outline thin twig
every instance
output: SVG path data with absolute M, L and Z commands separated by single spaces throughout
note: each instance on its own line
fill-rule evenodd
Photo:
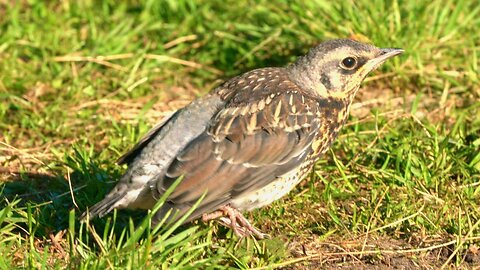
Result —
M 15 153 L 19 153 L 26 156 L 31 159 L 36 161 L 40 164 L 45 165 L 42 161 L 38 159 L 34 156 L 26 152 L 25 150 L 19 149 L 15 147 L 4 142 L 0 141 L 0 145 L 3 145 L 7 147 L 8 148 L 7 151 L 10 151 Z
M 80 209 L 79 208 L 75 200 L 72 186 L 71 182 L 70 173 L 70 169 L 71 168 L 67 167 L 67 179 L 69 186 L 70 193 L 74 206 L 75 204 L 76 209 Z
M 127 54 L 122 54 L 106 56 L 94 56 L 96 57 L 88 56 L 77 56 L 73 55 L 59 56 L 53 58 L 54 61 L 59 62 L 90 62 L 102 65 L 121 71 L 127 71 L 123 66 L 109 62 L 110 61 L 112 60 L 125 59 L 133 57 L 135 55 L 132 53 L 125 53 Z
M 182 43 L 195 40 L 197 39 L 197 35 L 193 34 L 192 35 L 182 36 L 184 37 L 179 37 L 173 40 L 168 42 L 163 45 L 164 49 L 168 49 L 173 47 L 181 43 Z
M 213 73 L 219 75 L 223 74 L 223 72 L 217 69 L 209 67 L 206 66 L 195 62 L 169 56 L 165 55 L 147 54 L 145 56 L 146 59 L 151 59 L 164 62 L 169 62 L 178 64 L 190 67 L 197 69 L 203 69 Z
M 138 86 L 148 81 L 148 77 L 144 77 L 139 80 L 138 80 L 132 84 L 126 89 L 128 93 L 129 92 L 130 92 Z

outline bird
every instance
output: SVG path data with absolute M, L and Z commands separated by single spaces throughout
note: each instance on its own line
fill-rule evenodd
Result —
M 118 159 L 118 165 L 127 164 L 128 168 L 116 185 L 103 199 L 82 214 L 81 220 L 104 216 L 114 209 L 152 209 L 159 198 L 182 176 L 181 180 L 151 220 L 161 220 L 167 216 L 170 221 L 179 220 L 201 197 L 202 199 L 184 223 L 200 218 L 205 221 L 216 219 L 240 237 L 251 236 L 261 239 L 269 236 L 252 225 L 242 213 L 266 206 L 286 195 L 311 171 L 315 163 L 329 148 L 346 122 L 353 99 L 367 75 L 387 60 L 405 51 L 398 48 L 383 48 L 349 39 L 332 39 L 320 43 L 295 62 L 284 67 L 270 67 L 255 69 L 230 79 L 203 96 L 171 114 L 155 126 L 129 151 Z

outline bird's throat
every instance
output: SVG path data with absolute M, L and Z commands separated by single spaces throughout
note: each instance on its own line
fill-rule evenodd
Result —
M 312 145 L 313 155 L 317 158 L 327 150 L 337 137 L 340 130 L 344 125 L 348 117 L 349 113 L 350 106 L 352 102 L 353 96 L 347 96 L 349 97 L 340 99 L 331 97 L 330 98 L 320 99 L 318 101 L 320 109 L 319 114 L 319 118 L 322 119 L 318 133 L 315 140 Z

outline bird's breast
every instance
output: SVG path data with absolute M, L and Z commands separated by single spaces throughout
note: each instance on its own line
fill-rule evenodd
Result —
M 242 195 L 236 198 L 232 199 L 231 204 L 234 207 L 242 211 L 248 211 L 268 205 L 275 201 L 279 199 L 288 193 L 305 177 L 309 170 L 298 170 L 304 166 L 300 165 L 300 166 L 278 177 L 273 181 L 269 184 L 261 188 Z M 302 171 L 306 171 L 303 174 Z
M 277 177 L 274 181 L 263 187 L 237 197 L 232 199 L 231 204 L 235 207 L 242 211 L 248 211 L 265 206 L 282 197 L 294 188 L 300 181 L 306 177 L 319 157 L 326 152 L 337 136 L 341 128 L 344 124 L 348 116 L 348 110 L 349 104 L 345 103 L 341 105 L 333 104 L 333 106 L 324 106 L 317 116 L 318 116 L 320 124 L 317 134 L 308 151 L 309 152 L 303 162 L 293 169 L 286 173 Z

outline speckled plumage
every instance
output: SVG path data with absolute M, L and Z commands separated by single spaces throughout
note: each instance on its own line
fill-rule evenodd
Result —
M 254 70 L 231 79 L 208 94 L 176 112 L 154 128 L 128 153 L 120 158 L 119 164 L 127 163 L 129 168 L 117 185 L 104 199 L 90 209 L 90 216 L 102 216 L 116 208 L 152 208 L 156 201 L 179 176 L 185 176 L 156 215 L 160 220 L 170 209 L 177 210 L 182 216 L 206 191 L 206 196 L 188 220 L 192 220 L 227 206 L 242 211 L 247 211 L 267 205 L 289 192 L 311 169 L 318 157 L 328 149 L 347 119 L 351 102 L 362 81 L 368 73 L 389 58 L 401 52 L 397 49 L 382 49 L 349 40 L 332 40 L 320 44 L 295 63 L 285 68 L 266 68 Z M 222 210 L 229 214 L 232 223 L 224 222 L 236 229 L 234 217 L 238 212 Z M 242 219 L 237 220 L 250 232 L 254 229 Z M 352 58 L 356 65 L 350 68 Z

